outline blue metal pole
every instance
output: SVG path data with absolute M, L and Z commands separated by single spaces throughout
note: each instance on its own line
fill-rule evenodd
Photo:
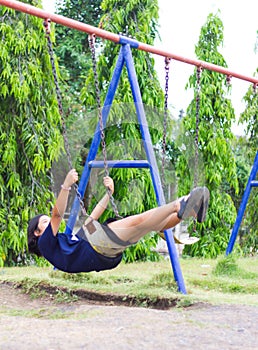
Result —
M 122 50 L 121 49 L 117 61 L 109 87 L 106 96 L 102 111 L 102 115 L 103 125 L 105 127 L 107 119 L 114 97 L 119 81 L 124 64 L 124 59 Z M 100 134 L 100 126 L 98 122 L 94 135 L 87 159 L 85 163 L 83 171 L 80 180 L 78 188 L 79 193 L 83 198 L 88 183 L 91 169 L 88 164 L 91 161 L 95 159 L 97 154 L 101 139 Z M 65 233 L 70 234 L 73 230 L 80 208 L 80 204 L 77 196 L 74 200 L 68 221 L 66 227 Z
M 226 256 L 232 252 L 239 228 L 241 224 L 242 220 L 248 200 L 250 193 L 252 187 L 256 184 L 255 179 L 258 168 L 258 150 L 256 154 L 256 155 L 252 169 L 250 173 L 249 179 L 244 193 L 242 199 L 234 226 L 231 234 L 226 252 Z
M 135 104 L 141 132 L 148 161 L 150 165 L 150 171 L 158 204 L 159 205 L 165 204 L 165 200 L 160 178 L 157 164 L 155 156 L 147 122 L 144 110 L 139 86 L 136 74 L 132 56 L 131 52 L 130 45 L 127 44 L 122 46 L 123 53 L 128 73 L 130 83 Z M 177 283 L 179 291 L 184 294 L 186 294 L 186 290 L 183 277 L 178 259 L 177 252 L 173 236 L 172 229 L 164 231 L 169 252 L 175 279 Z
M 144 160 L 113 160 L 111 161 L 107 161 L 108 167 L 109 168 L 150 168 L 148 161 Z M 104 168 L 104 162 L 102 161 L 92 161 L 90 162 L 89 163 L 89 167 L 94 168 Z

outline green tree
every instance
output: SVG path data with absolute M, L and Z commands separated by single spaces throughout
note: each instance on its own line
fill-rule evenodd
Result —
M 235 161 L 231 146 L 233 138 L 231 126 L 235 118 L 235 114 L 230 100 L 227 96 L 230 89 L 224 75 L 204 69 L 201 74 L 200 85 L 199 141 L 198 146 L 199 160 L 198 165 L 199 185 L 206 185 L 209 189 L 211 194 L 209 211 L 205 222 L 196 226 L 196 231 L 201 238 L 199 242 L 185 249 L 188 254 L 199 256 L 214 257 L 224 252 L 227 246 L 230 230 L 235 220 L 236 210 L 230 195 L 223 190 L 223 184 L 228 183 L 229 187 L 238 192 L 238 186 Z M 196 73 L 190 77 L 188 87 L 195 89 L 195 98 L 187 108 L 187 114 L 183 121 L 186 138 L 184 139 L 186 150 L 180 159 L 178 165 L 178 176 L 187 180 L 179 182 L 179 191 L 184 193 L 190 190 L 194 181 L 194 173 L 195 153 L 192 146 L 194 142 L 196 125 L 196 110 L 197 106 L 196 99 L 198 91 L 196 87 L 197 79 Z M 205 24 L 202 28 L 195 50 L 198 59 L 224 67 L 228 66 L 218 50 L 223 43 L 223 24 L 218 15 L 210 14 Z M 194 232 L 195 227 L 193 223 L 189 227 L 189 232 Z
M 246 133 L 248 140 L 248 145 L 250 149 L 248 156 L 249 159 L 254 158 L 255 155 L 258 148 L 258 118 L 257 114 L 258 106 L 258 102 L 257 87 L 250 86 L 248 90 L 243 99 L 246 104 L 246 106 L 245 111 L 241 114 L 239 122 L 245 124 L 246 126 Z M 258 67 L 255 75 L 258 76 Z
M 109 159 L 143 159 L 147 158 L 142 151 L 142 145 L 140 141 L 139 126 L 136 121 L 136 116 L 129 82 L 126 70 L 124 69 L 121 76 L 119 86 L 117 90 L 105 133 Z M 158 1 L 132 0 L 127 1 L 103 0 L 101 6 L 104 14 L 101 19 L 101 27 L 105 30 L 115 33 L 123 33 L 134 38 L 139 41 L 152 45 L 157 34 L 158 8 Z M 142 169 L 130 169 L 120 170 L 112 170 L 111 174 L 115 182 L 115 198 L 119 205 L 120 215 L 126 215 L 141 212 L 154 206 L 156 202 L 149 172 Z M 164 96 L 154 69 L 154 60 L 149 53 L 138 50 L 133 50 L 135 68 L 144 104 L 148 106 L 146 110 L 147 118 L 151 119 L 151 134 L 153 143 L 157 144 L 161 137 L 161 133 L 156 127 L 157 119 L 152 118 L 155 113 L 154 108 L 161 109 L 164 104 Z M 99 88 L 101 92 L 102 104 L 113 73 L 113 69 L 116 63 L 120 46 L 108 41 L 96 40 L 96 50 L 98 57 L 97 71 Z M 97 106 L 93 74 L 92 69 L 88 74 L 82 93 L 82 99 L 84 104 L 93 108 Z M 125 258 L 130 261 L 141 258 L 145 259 L 151 255 L 150 248 L 153 244 L 151 236 L 149 245 L 144 240 L 128 251 Z M 95 126 L 96 119 L 92 118 Z M 113 215 L 108 212 L 108 216 Z
M 56 157 L 62 145 L 62 141 L 59 129 L 59 115 L 53 93 L 53 83 L 50 72 L 50 63 L 46 48 L 44 29 L 42 20 L 4 7 L 0 7 L 1 20 L 0 25 L 1 46 L 0 55 L 0 72 L 1 76 L 0 91 L 1 118 L 0 123 L 0 196 L 1 200 L 0 217 L 0 266 L 14 264 L 19 256 L 23 257 L 27 244 L 26 230 L 29 218 L 38 212 L 45 212 L 46 208 L 50 206 L 52 201 L 52 195 L 50 191 L 50 173 L 51 163 Z M 38 5 L 38 2 L 30 1 L 31 4 Z
M 55 31 L 56 45 L 55 52 L 58 57 L 59 66 L 63 76 L 66 81 L 75 102 L 78 102 L 79 94 L 82 87 L 91 64 L 90 57 L 90 53 L 87 34 L 83 32 L 61 25 L 55 25 Z M 56 4 L 57 13 L 72 19 L 97 27 L 99 26 L 100 18 L 102 12 L 100 6 L 102 0 L 75 0 L 77 1 L 69 0 L 68 1 L 58 0 Z

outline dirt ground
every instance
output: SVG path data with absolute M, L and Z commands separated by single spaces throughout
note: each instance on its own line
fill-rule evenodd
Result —
M 205 350 L 214 349 L 218 350 L 239 349 L 251 350 L 258 349 L 258 307 L 242 305 L 219 305 L 197 304 L 185 309 L 172 308 L 168 310 L 158 310 L 134 307 L 116 306 L 109 306 L 91 303 L 83 300 L 65 304 L 58 304 L 49 298 L 33 300 L 19 290 L 7 285 L 0 284 L 0 350 L 64 350 L 83 349 L 92 350 L 101 349 L 109 350 L 117 349 L 121 350 L 134 349 L 138 350 L 145 349 L 192 349 Z

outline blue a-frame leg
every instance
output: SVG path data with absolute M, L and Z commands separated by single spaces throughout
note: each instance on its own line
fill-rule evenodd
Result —
M 249 179 L 244 193 L 242 199 L 234 226 L 230 237 L 228 246 L 226 251 L 226 255 L 230 254 L 232 252 L 234 245 L 242 220 L 248 200 L 252 187 L 258 187 L 258 181 L 255 180 L 258 169 L 258 151 L 257 151 L 252 169 L 250 173 Z
M 158 205 L 162 205 L 165 204 L 165 200 L 155 156 L 153 149 L 150 135 L 144 110 L 138 82 L 136 74 L 132 55 L 131 51 L 131 47 L 137 47 L 137 43 L 131 40 L 126 43 L 125 37 L 121 37 L 121 48 L 105 100 L 102 112 L 103 125 L 105 126 L 117 87 L 124 64 L 126 65 L 127 70 L 135 106 L 140 127 L 141 135 L 146 153 L 147 160 L 139 161 L 127 161 L 108 162 L 110 167 L 117 167 L 130 168 L 134 167 L 143 168 L 149 168 L 155 192 Z M 100 133 L 100 128 L 98 123 L 94 136 L 79 184 L 78 190 L 83 197 L 88 182 L 91 169 L 104 166 L 103 162 L 95 161 L 99 145 L 101 140 Z M 164 231 L 170 256 L 174 277 L 178 285 L 178 289 L 181 293 L 186 294 L 186 291 L 175 244 L 172 231 L 171 229 Z M 73 204 L 70 216 L 67 223 L 66 233 L 71 233 L 75 224 L 80 207 L 78 199 L 76 198 Z

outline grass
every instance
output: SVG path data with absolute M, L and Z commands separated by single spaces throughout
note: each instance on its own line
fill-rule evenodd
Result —
M 148 306 L 163 308 L 174 306 L 188 306 L 194 303 L 203 302 L 216 304 L 221 303 L 228 303 L 258 305 L 258 258 L 241 258 L 231 256 L 213 260 L 190 258 L 179 260 L 182 270 L 188 295 L 183 295 L 177 292 L 177 286 L 173 277 L 170 261 L 166 260 L 155 262 L 126 264 L 122 263 L 114 270 L 104 271 L 100 273 L 95 272 L 75 274 L 69 274 L 54 270 L 50 267 L 26 267 L 4 268 L 0 269 L 0 283 L 11 283 L 15 286 L 20 287 L 33 298 L 50 296 L 57 302 L 72 302 L 81 297 L 86 297 L 99 302 L 119 303 L 127 305 Z

